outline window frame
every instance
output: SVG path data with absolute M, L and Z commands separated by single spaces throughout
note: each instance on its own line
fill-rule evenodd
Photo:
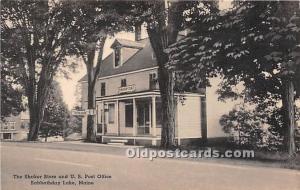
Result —
M 115 104 L 113 103 L 109 103 L 108 106 L 108 123 L 110 124 L 114 124 L 115 122 Z M 111 110 L 111 107 L 113 107 L 113 112 L 109 111 Z
M 156 83 L 157 77 L 157 73 L 153 72 L 154 73 L 149 73 L 149 89 L 151 90 L 156 89 L 156 85 L 157 81 Z
M 122 53 L 122 48 L 120 47 L 115 47 L 113 55 L 114 55 L 114 68 L 119 68 L 122 64 L 122 55 L 121 57 Z M 120 54 L 118 56 L 118 62 L 116 62 L 116 53 Z M 117 65 L 115 64 L 118 63 Z
M 126 87 L 127 86 L 127 82 L 126 78 L 122 78 L 124 79 L 121 79 L 121 87 Z M 125 81 L 125 85 L 124 83 Z
M 156 107 L 155 105 L 156 109 L 155 112 L 156 110 L 156 114 L 157 112 L 156 117 L 156 128 L 162 128 L 162 118 L 161 114 L 159 114 L 157 113 L 161 113 L 160 112 L 162 106 L 161 101 L 156 101 Z
M 9 128 L 8 122 L 4 122 L 2 128 L 3 126 L 3 130 L 8 130 Z
M 105 82 L 101 82 L 100 85 L 100 96 L 105 96 L 106 94 L 106 83 Z
M 133 104 L 125 104 L 125 128 L 133 128 L 133 122 L 134 124 L 133 119 Z M 128 120 L 127 113 L 128 115 L 127 111 L 129 110 L 127 110 L 130 105 L 131 109 L 131 114 L 132 112 L 131 120 Z M 128 125 L 129 122 L 131 122 L 131 125 Z
M 10 131 L 11 130 L 15 130 L 16 122 L 10 121 L 12 122 L 8 122 L 9 124 Z

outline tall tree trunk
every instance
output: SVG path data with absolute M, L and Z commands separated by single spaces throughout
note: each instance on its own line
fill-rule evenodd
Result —
M 29 117 L 30 115 L 29 122 L 30 124 L 28 137 L 28 141 L 36 141 L 37 139 L 38 138 L 34 136 L 36 128 L 37 128 L 36 117 L 36 113 L 35 113 L 37 110 L 35 108 L 35 90 L 28 88 L 27 91 L 28 102 L 29 112 Z
M 295 104 L 294 95 L 294 85 L 292 81 L 292 80 L 287 78 L 283 80 L 284 86 L 284 90 L 283 103 L 284 113 L 285 111 L 284 118 L 286 130 L 284 142 L 288 152 L 290 159 L 294 158 L 296 154 L 295 137 L 295 109 L 294 102 Z
M 173 73 L 165 67 L 168 61 L 168 55 L 163 51 L 167 46 L 166 42 L 164 37 L 166 37 L 164 33 L 159 33 L 154 30 L 148 29 L 148 32 L 152 48 L 153 48 L 157 58 L 158 66 L 158 78 L 159 86 L 161 97 L 162 108 L 161 110 L 162 120 L 161 143 L 161 147 L 165 148 L 169 148 L 177 146 L 175 140 L 175 121 L 176 103 L 174 95 L 174 82 Z
M 33 105 L 29 106 L 30 122 L 30 128 L 28 136 L 28 141 L 34 141 L 38 140 L 38 136 L 39 130 L 41 126 L 41 124 L 43 120 L 45 107 L 45 103 L 42 105 L 40 105 L 36 103 Z
M 167 7 L 167 3 L 162 1 L 156 1 L 155 4 L 155 11 L 158 16 L 157 24 L 153 27 L 149 22 L 147 30 L 151 45 L 153 49 L 157 59 L 158 67 L 158 79 L 161 96 L 162 107 L 161 111 L 162 119 L 161 146 L 161 147 L 166 148 L 171 148 L 177 146 L 175 139 L 175 129 L 176 125 L 175 120 L 176 114 L 176 103 L 174 95 L 174 73 L 167 68 L 168 56 L 164 51 L 168 46 L 176 42 L 182 17 L 181 16 L 182 12 L 181 8 L 180 3 L 173 3 Z M 168 11 L 167 16 L 168 18 L 166 20 L 166 8 Z
M 88 115 L 87 118 L 87 141 L 90 142 L 96 142 L 96 135 L 94 129 L 94 115 Z M 90 84 L 92 83 L 88 82 L 88 109 L 94 110 L 94 87 Z
M 30 121 L 30 125 L 28 137 L 28 141 L 34 141 L 38 140 L 38 131 L 40 127 L 42 121 L 39 115 L 40 115 L 39 113 L 40 109 L 37 103 L 37 97 L 35 81 L 31 81 L 29 88 L 27 90 L 28 103 L 29 109 Z
M 45 69 L 43 66 L 41 73 L 39 81 L 37 85 L 36 86 L 35 80 L 32 80 L 30 86 L 26 89 L 27 91 L 28 103 L 29 107 L 30 121 L 30 128 L 28 136 L 28 141 L 35 141 L 38 139 L 38 135 L 40 127 L 44 117 L 44 112 L 49 93 L 49 87 L 53 80 L 53 75 L 49 74 Z
M 86 64 L 88 80 L 88 109 L 90 110 L 94 110 L 94 86 L 95 86 L 93 82 L 95 76 L 94 75 L 94 71 L 93 64 L 95 53 L 95 47 L 90 51 L 88 53 Z M 94 115 L 90 115 L 90 113 L 87 117 L 87 136 L 86 141 L 91 142 L 95 142 L 96 138 L 96 134 L 94 132 Z
M 87 71 L 88 83 L 88 109 L 93 110 L 95 110 L 95 96 L 94 91 L 98 75 L 100 71 L 100 67 L 102 62 L 102 58 L 104 49 L 104 45 L 106 40 L 106 35 L 102 35 L 99 39 L 90 39 L 90 43 L 92 48 L 87 50 L 87 55 L 86 57 L 84 52 L 81 52 L 82 57 L 85 63 Z M 89 142 L 96 142 L 96 133 L 94 121 L 95 115 L 88 115 L 87 118 L 87 135 L 86 140 Z M 94 59 L 96 55 L 97 51 L 97 42 L 98 44 L 98 56 L 95 68 L 94 67 Z
M 36 115 L 36 110 L 29 109 L 31 110 L 29 110 L 30 118 L 30 125 L 28 137 L 28 141 L 36 141 L 38 138 L 38 129 L 40 128 L 41 122 L 37 114 Z
M 174 81 L 172 73 L 167 71 L 166 69 L 159 69 L 160 81 L 159 83 L 161 87 L 160 90 L 162 102 L 162 108 L 161 112 L 162 116 L 162 123 L 161 142 L 161 146 L 165 148 L 168 148 L 176 146 L 175 137 L 175 125 L 176 127 L 175 121 L 176 113 L 175 115 L 176 108 L 176 104 L 174 96 Z
M 33 114 L 30 114 L 30 125 L 28 137 L 28 141 L 36 141 L 38 138 L 37 134 L 36 136 L 37 132 L 36 133 L 37 129 L 38 128 L 39 128 L 37 119 L 35 117 Z

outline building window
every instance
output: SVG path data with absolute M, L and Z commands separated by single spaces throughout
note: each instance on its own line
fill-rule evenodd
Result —
M 144 127 L 148 126 L 150 122 L 149 111 L 150 111 L 149 108 L 149 103 L 147 102 L 142 102 L 144 103 L 139 103 L 137 106 L 137 120 L 138 126 Z
M 132 104 L 128 104 L 126 105 L 125 106 L 125 126 L 128 127 L 133 127 L 133 106 Z
M 156 104 L 156 120 L 157 128 L 160 128 L 162 123 L 162 116 L 161 111 L 162 107 L 161 106 L 161 102 L 157 101 Z
M 97 133 L 102 133 L 103 120 L 102 119 L 103 111 L 101 108 L 99 112 L 99 107 L 101 106 L 97 105 Z
M 127 86 L 127 82 L 126 79 L 122 79 L 121 82 L 121 87 L 126 87 Z
M 15 128 L 15 122 L 8 122 L 9 128 L 9 129 L 14 130 Z
M 113 124 L 115 119 L 115 105 L 113 104 L 108 104 L 108 122 L 111 124 Z
M 106 86 L 105 83 L 101 83 L 101 96 L 105 96 L 106 92 L 105 94 L 106 90 Z
M 101 109 L 100 118 L 100 123 L 103 123 L 104 113 L 103 109 Z
M 3 139 L 8 140 L 12 138 L 11 135 L 11 133 L 3 133 Z
M 119 47 L 115 48 L 114 53 L 114 67 L 116 68 L 120 66 L 121 64 L 121 48 L 117 48 Z
M 8 123 L 6 121 L 3 125 L 3 129 L 6 130 L 8 129 Z
M 155 89 L 156 89 L 157 79 L 156 73 L 153 73 L 149 74 L 149 86 L 150 90 Z

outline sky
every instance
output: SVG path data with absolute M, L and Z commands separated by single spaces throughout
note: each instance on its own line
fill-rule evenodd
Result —
M 75 106 L 76 102 L 76 95 L 75 97 L 76 89 L 76 84 L 77 86 L 79 80 L 86 74 L 86 68 L 83 62 L 79 60 L 78 59 L 79 63 L 75 73 L 74 72 L 69 74 L 69 79 L 67 79 L 61 76 L 58 76 L 54 79 L 58 81 L 61 87 L 63 95 L 63 98 L 69 109 L 71 109 Z M 115 38 L 119 38 L 131 40 L 134 40 L 134 33 L 131 33 L 121 32 L 112 37 L 108 38 L 105 43 L 104 50 L 104 54 L 103 56 L 104 58 L 109 55 L 112 51 L 110 47 L 113 42 L 114 42 Z M 225 9 L 230 8 L 231 4 L 231 0 L 220 0 L 220 7 L 221 9 Z M 147 36 L 146 32 L 144 27 L 142 30 L 142 38 L 148 37 Z

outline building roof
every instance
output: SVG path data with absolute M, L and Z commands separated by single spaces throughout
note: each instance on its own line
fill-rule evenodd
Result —
M 156 60 L 152 58 L 152 55 L 153 51 L 150 43 L 149 38 L 146 38 L 141 40 L 137 42 L 128 40 L 121 39 L 116 39 L 116 41 L 112 44 L 117 43 L 121 43 L 124 47 L 128 47 L 131 45 L 130 47 L 134 46 L 138 48 L 137 52 L 135 53 L 124 62 L 121 67 L 115 68 L 114 69 L 113 58 L 113 52 L 104 59 L 100 68 L 100 72 L 98 77 L 105 77 L 113 75 L 118 74 L 134 71 L 143 69 L 152 68 L 156 66 L 157 66 L 157 64 Z M 79 82 L 87 81 L 87 75 L 84 76 L 84 77 L 79 80 Z M 123 52 L 122 53 L 126 54 L 126 48 L 125 48 Z
M 133 48 L 141 49 L 145 46 L 144 45 L 143 43 L 130 40 L 122 39 L 116 39 L 112 45 L 111 44 L 111 48 L 115 47 L 117 45 L 121 45 L 119 46 Z

